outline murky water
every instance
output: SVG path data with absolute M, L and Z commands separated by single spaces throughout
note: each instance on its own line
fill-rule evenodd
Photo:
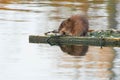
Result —
M 67 18 L 71 15 L 80 13 L 84 11 L 88 16 L 89 18 L 90 25 L 90 29 L 96 29 L 94 30 L 103 29 L 107 29 L 112 28 L 120 30 L 120 1 L 118 0 L 0 0 L 0 55 L 0 80 L 55 80 L 120 80 L 120 48 L 114 47 L 116 48 L 104 47 L 101 49 L 98 47 L 89 47 L 87 52 L 85 56 L 77 57 L 75 57 L 63 52 L 58 46 L 51 46 L 47 44 L 33 44 L 29 43 L 28 39 L 29 35 L 33 34 L 36 35 L 43 35 L 45 32 L 53 30 L 58 28 L 59 24 L 66 18 Z

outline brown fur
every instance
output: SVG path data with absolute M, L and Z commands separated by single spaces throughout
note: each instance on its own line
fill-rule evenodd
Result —
M 86 35 L 88 31 L 89 25 L 87 18 L 84 16 L 78 15 L 74 15 L 69 18 L 63 21 L 60 25 L 58 31 L 60 34 L 65 35 L 78 36 L 85 36 Z

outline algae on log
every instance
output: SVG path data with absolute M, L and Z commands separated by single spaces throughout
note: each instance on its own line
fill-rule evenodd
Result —
M 120 47 L 120 37 L 114 37 L 116 38 L 110 37 L 87 37 L 89 36 L 84 37 L 70 36 L 58 36 L 60 37 L 56 36 L 38 36 L 30 35 L 29 38 L 29 42 L 32 43 L 48 43 L 52 45 L 86 45 L 90 46 L 88 45 L 93 46 L 107 46 Z

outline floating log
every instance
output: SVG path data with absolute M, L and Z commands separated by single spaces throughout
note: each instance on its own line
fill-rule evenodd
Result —
M 120 47 L 120 37 L 114 37 L 116 38 L 110 37 L 90 37 L 88 36 L 84 37 L 70 36 L 40 36 L 30 35 L 29 38 L 29 42 L 32 43 L 47 43 L 48 44 L 49 43 L 51 45 L 81 45 L 96 46 L 109 46 L 116 47 Z
M 88 35 L 84 37 L 78 36 L 56 36 L 55 32 L 54 35 L 44 36 L 30 35 L 29 38 L 29 42 L 32 43 L 47 43 L 51 45 L 85 45 L 90 46 L 88 45 L 93 46 L 107 46 L 120 47 L 120 31 L 111 29 L 112 30 L 105 30 L 95 31 L 93 30 L 88 32 Z

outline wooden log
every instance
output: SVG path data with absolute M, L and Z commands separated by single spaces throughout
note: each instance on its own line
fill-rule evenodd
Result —
M 96 46 L 109 46 L 116 47 L 120 47 L 120 37 L 113 38 L 111 37 L 102 37 L 104 38 L 100 37 L 102 38 L 98 37 L 83 37 L 69 36 L 59 36 L 61 37 L 53 36 L 38 36 L 30 35 L 29 38 L 29 42 L 32 43 L 47 43 L 48 44 L 49 43 L 51 45 L 81 45 Z

